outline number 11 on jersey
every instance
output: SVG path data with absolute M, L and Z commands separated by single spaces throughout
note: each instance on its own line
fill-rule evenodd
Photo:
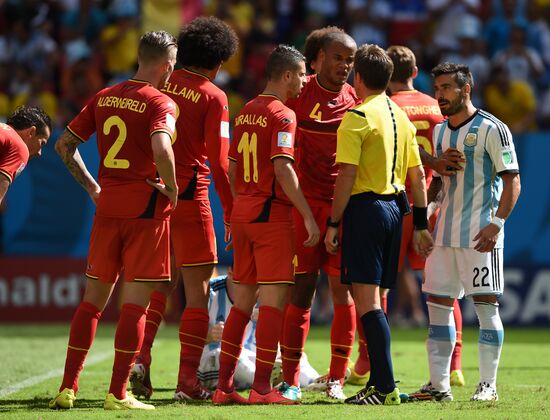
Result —
M 252 156 L 252 169 L 253 167 L 252 180 L 256 183 L 258 183 L 258 172 L 257 149 L 257 137 L 256 133 L 249 134 L 248 132 L 244 132 L 238 144 L 237 148 L 237 152 L 243 154 L 243 171 L 244 181 L 248 183 L 251 181 L 250 166 L 250 159 Z

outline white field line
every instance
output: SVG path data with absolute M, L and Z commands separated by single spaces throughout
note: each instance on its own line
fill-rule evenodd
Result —
M 64 368 L 55 369 L 40 375 L 31 377 L 27 379 L 12 385 L 7 386 L 6 388 L 0 389 L 0 398 L 4 397 L 17 392 L 23 389 L 37 384 L 54 377 L 62 376 L 64 373 Z M 90 356 L 85 362 L 85 366 L 90 366 L 101 362 L 108 358 L 113 356 L 113 350 L 105 352 Z

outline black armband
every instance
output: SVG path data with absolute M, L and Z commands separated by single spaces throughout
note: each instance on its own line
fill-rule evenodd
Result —
M 416 230 L 419 230 L 428 229 L 427 208 L 428 207 L 419 207 L 413 206 L 413 224 Z
M 334 222 L 330 217 L 328 217 L 326 223 L 327 226 L 330 227 L 336 228 L 340 226 L 341 221 Z

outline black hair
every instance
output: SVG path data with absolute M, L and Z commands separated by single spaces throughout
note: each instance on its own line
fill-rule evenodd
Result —
M 268 80 L 273 80 L 278 78 L 286 71 L 293 71 L 297 70 L 302 62 L 305 62 L 305 57 L 295 48 L 291 46 L 279 44 L 272 52 L 268 58 L 266 66 L 266 76 Z
M 40 108 L 38 107 L 22 105 L 17 108 L 7 119 L 6 123 L 14 129 L 17 130 L 23 130 L 35 126 L 38 134 L 45 134 L 47 126 L 51 134 L 52 128 L 51 118 Z
M 217 18 L 211 16 L 209 17 L 198 17 L 182 28 L 178 38 L 178 46 L 177 61 L 182 66 L 187 66 L 203 68 L 211 70 L 227 60 L 236 52 L 239 43 L 238 38 L 234 30 L 224 22 Z
M 431 73 L 433 78 L 435 78 L 445 74 L 452 74 L 457 84 L 460 88 L 464 87 L 468 83 L 472 89 L 474 86 L 474 82 L 472 74 L 468 66 L 463 64 L 459 64 L 447 62 L 439 64 L 432 69 Z

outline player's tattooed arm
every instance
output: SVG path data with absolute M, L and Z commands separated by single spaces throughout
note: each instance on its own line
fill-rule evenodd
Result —
M 80 139 L 73 135 L 69 131 L 65 130 L 61 136 L 57 141 L 55 145 L 55 149 L 63 161 L 68 170 L 79 184 L 87 191 L 94 203 L 96 203 L 101 189 L 96 181 L 87 169 L 77 148 L 81 143 Z

